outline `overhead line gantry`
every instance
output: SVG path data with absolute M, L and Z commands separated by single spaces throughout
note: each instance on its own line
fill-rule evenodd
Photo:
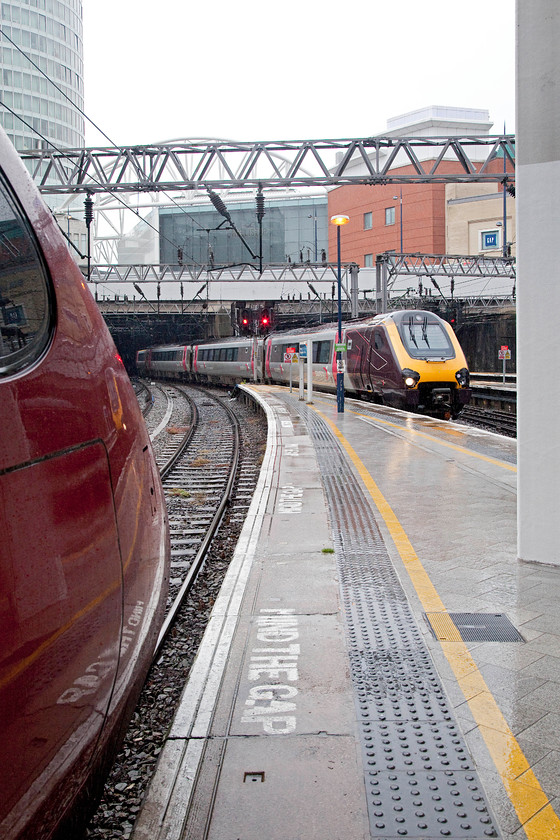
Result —
M 428 137 L 399 138 L 377 137 L 356 139 L 249 142 L 213 141 L 186 141 L 138 146 L 77 149 L 37 149 L 20 151 L 21 157 L 28 162 L 34 180 L 44 194 L 147 192 L 203 189 L 323 187 L 357 184 L 363 185 L 479 182 L 513 184 L 515 179 L 515 136 L 503 134 L 498 136 Z M 503 166 L 491 165 L 498 158 L 503 159 Z

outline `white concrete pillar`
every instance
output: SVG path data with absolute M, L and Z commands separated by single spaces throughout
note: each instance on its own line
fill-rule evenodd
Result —
M 518 555 L 519 559 L 560 565 L 560 54 L 560 0 L 517 0 L 517 115 L 516 140 L 517 262 L 518 474 Z

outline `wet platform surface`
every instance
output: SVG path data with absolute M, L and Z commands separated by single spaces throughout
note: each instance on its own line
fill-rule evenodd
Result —
M 344 415 L 338 415 L 334 400 L 317 394 L 309 406 L 283 388 L 247 387 L 264 404 L 269 420 L 269 442 L 258 488 L 237 550 L 133 835 L 135 840 L 256 838 L 346 840 L 364 838 L 560 838 L 560 694 L 560 569 L 517 562 L 515 441 L 469 428 L 347 401 Z

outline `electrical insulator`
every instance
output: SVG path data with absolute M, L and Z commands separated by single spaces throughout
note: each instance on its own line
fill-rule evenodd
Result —
M 219 214 L 223 216 L 231 223 L 231 218 L 229 213 L 225 204 L 219 195 L 212 190 L 208 190 L 208 194 L 210 198 L 213 205 Z
M 85 222 L 87 227 L 90 226 L 93 219 L 93 201 L 89 194 L 84 201 L 85 209 Z
M 264 206 L 264 197 L 262 192 L 258 192 L 256 196 L 256 211 L 257 219 L 260 223 L 265 213 Z

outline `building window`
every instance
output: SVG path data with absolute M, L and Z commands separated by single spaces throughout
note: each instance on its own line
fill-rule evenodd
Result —
M 364 230 L 368 230 L 372 229 L 372 212 L 368 212 L 363 214 L 363 228 Z
M 364 255 L 364 267 L 373 267 L 373 255 L 374 254 L 370 253 Z
M 395 225 L 395 207 L 389 207 L 385 209 L 385 225 Z
M 491 230 L 484 230 L 480 231 L 480 251 L 496 250 L 500 248 L 500 233 L 499 229 L 493 229 Z

